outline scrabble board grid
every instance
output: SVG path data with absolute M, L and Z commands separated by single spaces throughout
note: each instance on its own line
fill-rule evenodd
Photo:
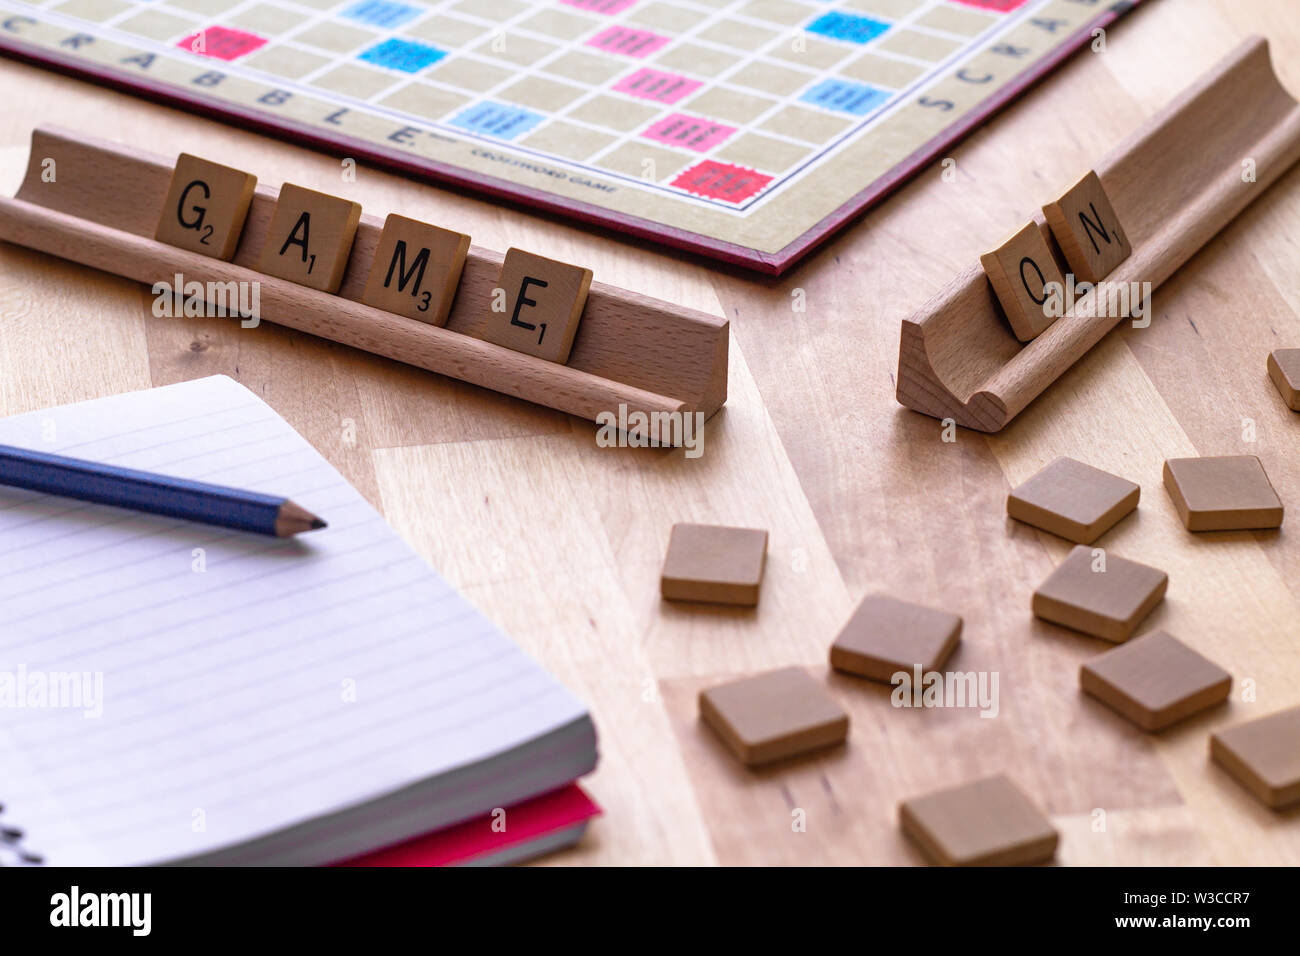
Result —
M 485 0 L 0 0 L 0 50 L 405 171 L 457 182 L 765 271 L 780 272 L 872 202 L 879 199 L 1118 14 L 1112 8 L 1070 0 L 562 0 L 550 3 Z

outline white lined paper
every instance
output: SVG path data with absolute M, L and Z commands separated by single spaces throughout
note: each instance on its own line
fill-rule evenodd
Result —
M 196 381 L 0 420 L 0 442 L 287 496 L 329 521 L 330 528 L 289 540 L 271 539 L 0 487 L 0 672 L 103 672 L 103 717 L 87 718 L 81 710 L 0 707 L 0 802 L 27 834 L 26 843 L 52 864 L 156 862 L 199 855 L 374 799 L 420 781 L 510 750 L 585 717 L 584 708 L 423 562 L 326 460 L 253 394 L 222 375 Z M 206 571 L 193 571 L 194 548 L 204 548 Z M 344 702 L 346 680 L 356 682 L 356 703 Z

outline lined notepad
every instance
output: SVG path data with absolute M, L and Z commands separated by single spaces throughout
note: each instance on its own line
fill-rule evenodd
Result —
M 528 798 L 567 783 L 595 766 L 595 736 L 584 707 L 420 559 L 331 465 L 262 401 L 226 376 L 214 377 L 0 420 L 0 442 L 286 496 L 329 521 L 329 529 L 292 539 L 271 539 L 0 487 L 0 825 L 21 827 L 23 847 L 51 864 L 216 863 L 320 863 L 343 859 Z

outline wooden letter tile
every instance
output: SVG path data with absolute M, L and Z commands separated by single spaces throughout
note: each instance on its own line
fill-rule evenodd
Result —
M 590 270 L 511 248 L 506 253 L 494 302 L 498 299 L 504 303 L 504 312 L 490 311 L 482 337 L 496 344 L 562 364 L 567 362 L 585 303 L 592 278 Z
M 679 523 L 673 526 L 661 577 L 661 594 L 665 599 L 753 606 L 757 604 L 764 569 L 768 533 L 764 530 Z
M 1140 485 L 1070 458 L 1061 456 L 1009 493 L 1006 510 L 1010 517 L 1058 535 L 1079 544 L 1090 544 L 1138 506 Z
M 800 667 L 789 667 L 734 681 L 700 692 L 700 716 L 744 765 L 757 766 L 843 742 L 847 736 L 850 717 L 828 694 L 822 685 Z
M 273 212 L 259 266 L 262 272 L 325 292 L 335 293 L 341 283 L 361 213 L 361 204 L 287 183 L 282 186 Z
M 1164 597 L 1168 581 L 1167 574 L 1154 568 L 1109 554 L 1094 556 L 1091 548 L 1079 544 L 1032 595 L 1032 610 L 1036 616 L 1060 625 L 1117 643 L 1128 640 L 1140 622 Z
M 1210 739 L 1211 757 L 1224 767 L 1244 786 L 1271 808 L 1281 809 L 1300 803 L 1300 705 L 1214 733 Z
M 1085 663 L 1081 668 L 1081 688 L 1149 732 L 1157 731 L 1226 700 L 1231 690 L 1231 675 L 1164 631 L 1155 631 L 1115 648 Z
M 1058 834 L 1044 815 L 1005 775 L 997 775 L 904 801 L 900 806 L 900 822 L 905 833 L 920 845 L 932 861 L 945 866 L 1007 866 L 1033 864 L 1051 860 L 1057 847 Z
M 1107 275 L 1131 253 L 1131 247 L 1119 220 L 1095 172 L 1090 171 L 1072 186 L 1057 200 L 1043 207 L 1044 215 L 1065 256 L 1068 265 L 1077 280 L 1095 283 Z
M 1191 531 L 1210 531 L 1278 528 L 1282 524 L 1284 509 L 1258 458 L 1254 456 L 1223 456 L 1166 460 L 1163 472 L 1164 484 L 1185 526 Z
M 155 233 L 156 240 L 226 261 L 234 256 L 257 182 L 256 176 L 182 152 L 177 161 Z
M 470 244 L 470 236 L 395 214 L 389 214 L 386 218 L 362 298 L 363 302 L 376 308 L 439 326 L 445 325 L 456 291 Z
M 1037 224 L 1031 221 L 993 250 L 981 256 L 980 260 L 1015 335 L 1022 342 L 1030 341 L 1048 327 L 1057 317 L 1045 314 L 1044 303 L 1048 300 L 1044 285 L 1055 282 L 1063 290 L 1065 280 Z
M 1270 378 L 1290 409 L 1300 411 L 1300 349 L 1292 348 L 1275 350 L 1268 356 L 1267 367 Z
M 963 619 L 954 614 L 881 595 L 871 595 L 863 600 L 830 648 L 830 663 L 835 669 L 886 682 L 892 681 L 893 675 L 901 671 L 911 676 L 918 665 L 924 674 L 942 667 L 959 642 Z

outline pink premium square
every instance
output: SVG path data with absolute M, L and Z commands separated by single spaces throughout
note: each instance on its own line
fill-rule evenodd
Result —
M 699 88 L 703 83 L 683 76 L 647 68 L 642 68 L 624 78 L 614 86 L 614 90 L 640 98 L 668 104 L 675 103 Z
M 735 128 L 714 122 L 709 120 L 678 113 L 662 118 L 650 126 L 642 135 L 650 139 L 674 146 L 686 148 L 699 152 L 706 152 L 735 132 Z
M 643 58 L 660 49 L 669 42 L 669 38 L 646 31 L 626 28 L 621 26 L 613 26 L 588 40 L 586 44 L 609 52 Z
M 267 42 L 264 38 L 251 33 L 215 25 L 185 37 L 177 46 L 189 52 L 226 61 L 232 61 L 261 47 Z

